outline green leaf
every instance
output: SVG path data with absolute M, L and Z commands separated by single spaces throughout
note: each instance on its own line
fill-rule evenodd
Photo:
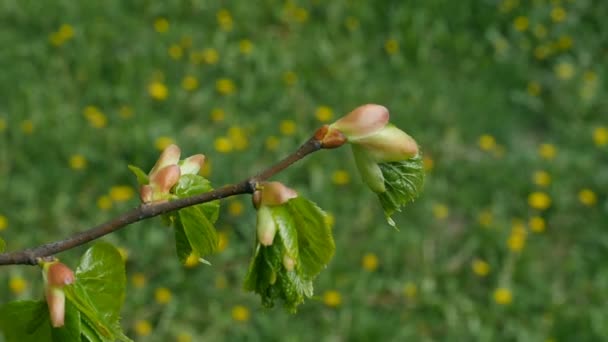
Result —
M 182 258 L 188 248 L 199 256 L 203 257 L 216 251 L 218 246 L 218 237 L 215 228 L 198 206 L 193 206 L 182 209 L 178 211 L 178 218 L 175 223 L 176 231 L 176 246 L 178 249 L 178 255 L 183 262 Z M 183 238 L 185 236 L 189 246 L 185 250 Z M 183 229 L 183 236 L 180 230 Z
M 290 312 L 295 312 L 298 305 L 313 295 L 313 285 L 312 281 L 331 259 L 335 250 L 335 246 L 330 227 L 327 225 L 324 212 L 313 203 L 301 197 L 297 197 L 282 205 L 270 207 L 273 219 L 278 228 L 272 246 L 263 246 L 258 243 L 245 280 L 244 289 L 260 294 L 264 306 L 272 307 L 277 300 L 281 300 Z M 295 267 L 290 272 L 283 264 L 283 259 L 286 254 L 296 261 Z
M 110 244 L 101 242 L 96 244 L 85 252 L 75 274 L 76 280 L 74 284 L 65 287 L 66 296 L 86 318 L 89 327 L 95 330 L 98 336 L 105 341 L 130 341 L 122 332 L 119 322 L 119 315 L 124 300 L 126 281 L 124 263 L 117 249 Z
M 128 165 L 129 170 L 131 170 L 136 177 L 139 185 L 145 185 L 149 184 L 149 178 L 147 174 L 140 168 L 136 166 L 132 165 Z
M 328 225 L 325 212 L 319 208 L 316 204 L 302 197 L 297 197 L 287 202 L 287 207 L 293 218 L 298 237 L 299 255 L 299 263 L 304 275 L 309 278 L 314 278 L 321 270 L 325 268 L 333 256 L 335 251 L 335 244 L 332 233 L 331 227 Z
M 188 174 L 181 177 L 175 187 L 175 194 L 180 198 L 184 198 L 208 192 L 213 190 L 208 179 L 198 175 Z M 220 203 L 217 200 L 197 205 L 197 206 L 204 214 L 212 224 L 218 220 Z
M 390 216 L 396 211 L 400 211 L 401 207 L 411 202 L 419 196 L 422 190 L 425 178 L 422 157 L 418 155 L 404 161 L 383 163 L 378 164 L 381 169 L 384 179 L 386 191 L 378 194 L 382 206 L 384 210 L 385 214 L 391 225 L 395 225 Z
M 64 326 L 60 328 L 53 328 L 50 321 L 49 313 L 47 304 L 43 301 L 20 301 L 8 303 L 0 309 L 0 330 L 2 331 L 7 342 L 38 341 L 68 342 L 73 341 L 80 341 L 81 328 L 80 323 L 80 313 L 68 302 L 66 301 Z

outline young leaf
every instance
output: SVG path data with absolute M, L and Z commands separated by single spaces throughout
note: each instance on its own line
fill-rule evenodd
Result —
M 131 170 L 136 177 L 139 185 L 145 185 L 149 184 L 149 178 L 147 174 L 140 168 L 136 166 L 132 165 L 128 165 L 129 170 Z
M 177 219 L 174 223 L 176 231 L 176 244 L 177 252 L 181 262 L 185 262 L 184 255 L 186 259 L 193 250 L 198 256 L 203 257 L 216 251 L 218 244 L 218 238 L 217 233 L 211 222 L 207 218 L 205 214 L 200 210 L 199 205 L 182 209 L 178 211 Z
M 183 198 L 211 191 L 213 189 L 210 184 L 209 180 L 199 175 L 188 174 L 181 176 L 175 187 L 175 193 L 179 198 Z M 196 205 L 213 225 L 217 220 L 219 215 L 219 208 L 220 204 L 218 200 Z
M 395 211 L 400 211 L 401 207 L 411 202 L 418 197 L 422 189 L 424 182 L 424 172 L 422 158 L 418 155 L 404 161 L 395 162 L 381 163 L 379 165 L 383 175 L 386 191 L 378 194 L 379 199 L 390 224 L 394 226 L 394 223 L 390 217 Z
M 111 244 L 101 242 L 96 244 L 85 252 L 76 271 L 76 283 L 64 287 L 66 296 L 86 318 L 90 328 L 94 329 L 99 337 L 106 341 L 131 341 L 122 332 L 119 322 L 119 314 L 124 300 L 126 279 L 124 263 L 118 251 Z
M 65 325 L 60 328 L 53 328 L 51 324 L 47 304 L 43 301 L 19 301 L 9 303 L 3 306 L 0 310 L 0 330 L 4 333 L 5 341 L 10 342 L 35 341 L 70 342 L 81 341 L 81 336 L 80 314 L 73 306 L 66 302 L 65 321 Z

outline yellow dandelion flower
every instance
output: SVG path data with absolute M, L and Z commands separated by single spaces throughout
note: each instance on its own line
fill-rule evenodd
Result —
M 16 295 L 19 295 L 25 292 L 28 287 L 28 283 L 23 277 L 19 276 L 11 276 L 9 280 L 9 288 L 12 293 Z
M 513 229 L 508 239 L 507 240 L 507 245 L 509 249 L 513 252 L 520 252 L 524 248 L 526 240 L 526 233 L 525 229 L 521 230 L 517 229 Z
M 472 261 L 471 266 L 474 273 L 475 274 L 480 277 L 484 277 L 488 275 L 490 271 L 490 266 L 486 261 L 477 258 Z
M 177 342 L 192 342 L 193 340 L 192 335 L 191 335 L 188 333 L 182 332 L 177 335 Z
M 594 206 L 597 202 L 597 198 L 596 194 L 590 189 L 586 188 L 579 191 L 578 196 L 579 200 L 583 205 L 588 206 Z
M 584 78 L 585 83 L 595 84 L 597 80 L 597 75 L 594 71 L 588 70 L 589 71 L 585 71 L 583 75 L 583 80 Z
M 540 95 L 542 88 L 540 84 L 538 82 L 534 81 L 530 81 L 527 86 L 527 90 L 528 94 L 535 97 Z
M 544 187 L 550 185 L 551 181 L 551 177 L 549 173 L 545 171 L 541 170 L 534 172 L 533 179 L 534 183 L 539 186 Z
M 304 8 L 298 7 L 294 9 L 293 14 L 294 17 L 296 21 L 300 23 L 305 23 L 307 20 L 308 22 L 309 15 L 308 10 L 307 10 Z
M 549 195 L 544 192 L 536 191 L 537 192 L 532 192 L 528 197 L 528 202 L 529 206 L 535 209 L 541 210 L 545 210 L 551 206 L 551 199 Z
M 134 113 L 132 107 L 125 105 L 124 105 L 120 107 L 119 112 L 120 117 L 124 119 L 127 119 L 132 117 Z
M 32 120 L 30 119 L 22 121 L 20 126 L 22 131 L 24 134 L 31 135 L 34 131 L 34 124 Z
M 413 298 L 417 297 L 418 292 L 418 288 L 416 284 L 412 282 L 407 282 L 404 284 L 403 291 L 403 292 L 406 298 L 411 299 L 415 299 Z
M 350 183 L 350 177 L 349 173 L 345 170 L 337 170 L 333 172 L 332 177 L 332 182 L 337 185 L 345 185 L 349 183 Z
M 541 39 L 545 38 L 547 35 L 547 30 L 545 26 L 541 24 L 537 24 L 534 28 L 534 36 L 535 34 L 536 38 Z
M 345 25 L 348 30 L 352 31 L 356 30 L 359 26 L 360 24 L 358 19 L 352 16 L 348 16 L 345 21 Z
M 432 212 L 433 210 L 433 216 L 437 219 L 441 220 L 445 220 L 448 216 L 449 214 L 449 210 L 447 206 L 443 204 L 435 204 L 433 207 Z
M 553 50 L 550 46 L 544 45 L 538 45 L 534 50 L 534 56 L 539 60 L 543 60 L 545 59 L 552 54 Z
M 118 247 L 117 249 L 120 255 L 123 262 L 125 262 L 128 260 L 129 254 L 129 250 L 124 247 Z
M 253 43 L 248 39 L 243 39 L 239 41 L 239 49 L 240 53 L 244 55 L 250 55 L 253 49 Z
M 323 297 L 323 301 L 326 306 L 330 307 L 335 308 L 341 305 L 342 301 L 342 299 L 341 295 L 338 291 L 334 290 L 329 290 L 324 292 Z
M 233 145 L 235 149 L 241 151 L 241 150 L 245 150 L 248 146 L 248 139 L 245 131 L 242 127 L 238 126 L 231 126 L 228 130 L 228 134 L 227 134 Z
M 155 81 L 151 83 L 150 83 L 148 87 L 148 92 L 151 97 L 155 100 L 159 101 L 163 101 L 167 99 L 169 92 L 167 86 L 163 83 L 159 81 Z
M 169 289 L 164 287 L 160 287 L 155 290 L 155 301 L 160 304 L 166 304 L 170 302 L 172 298 L 172 294 L 170 290 Z
M 107 124 L 107 119 L 104 113 L 100 109 L 95 106 L 86 106 L 83 111 L 83 113 L 86 118 L 91 126 L 95 128 L 104 128 Z
M 227 78 L 221 78 L 216 81 L 216 90 L 222 95 L 229 95 L 233 94 L 236 90 L 236 87 L 234 83 L 231 79 Z
M 104 211 L 106 211 L 112 208 L 113 204 L 111 199 L 110 196 L 106 195 L 102 195 L 104 196 L 100 196 L 97 200 L 97 204 L 98 208 Z
M 71 169 L 76 170 L 81 170 L 85 169 L 87 165 L 87 161 L 84 156 L 83 156 L 79 154 L 73 154 L 69 159 L 69 164 Z
M 244 211 L 244 207 L 243 203 L 237 200 L 233 200 L 235 201 L 231 201 L 228 207 L 229 214 L 232 216 L 238 217 L 238 216 L 242 215 L 243 211 Z
M 362 268 L 367 271 L 371 272 L 375 271 L 378 267 L 379 261 L 377 256 L 373 253 L 366 253 L 363 257 L 361 262 L 362 264 Z
M 606 127 L 598 127 L 594 129 L 593 134 L 593 140 L 596 146 L 599 146 L 597 147 L 608 145 L 608 128 Z
M 199 260 L 200 256 L 196 253 L 195 252 L 191 252 L 184 262 L 184 266 L 188 268 L 193 268 L 199 265 Z
M 564 8 L 560 7 L 554 7 L 551 11 L 551 19 L 555 22 L 557 23 L 562 22 L 566 19 L 567 15 L 567 14 Z
M 514 28 L 518 31 L 523 32 L 527 30 L 529 26 L 529 20 L 527 17 L 523 16 L 519 16 L 514 19 L 513 24 Z
M 134 329 L 136 334 L 143 337 L 150 335 L 151 331 L 152 331 L 152 327 L 149 321 L 145 320 L 137 320 L 135 323 Z
M 519 4 L 519 0 L 504 0 L 500 2 L 499 10 L 503 13 L 508 13 L 518 6 Z
M 493 296 L 495 302 L 500 305 L 508 305 L 512 303 L 512 294 L 511 290 L 507 288 L 501 287 L 502 288 L 498 288 L 494 291 Z
M 228 32 L 232 30 L 233 26 L 233 20 L 231 15 L 229 11 L 225 9 L 221 9 L 221 10 L 217 12 L 216 16 L 218 24 L 222 30 Z
M 144 287 L 146 285 L 147 281 L 146 276 L 142 273 L 134 273 L 131 278 L 132 285 L 136 288 L 140 289 Z
M 545 143 L 540 145 L 538 151 L 539 154 L 543 159 L 550 160 L 554 159 L 557 153 L 557 149 L 554 145 Z
M 216 288 L 221 290 L 226 288 L 228 284 L 227 278 L 222 274 L 220 274 L 215 277 L 214 284 Z
M 274 151 L 277 150 L 280 145 L 280 140 L 278 137 L 274 136 L 268 136 L 265 141 L 265 145 L 266 149 L 270 151 Z
M 212 48 L 207 48 L 201 51 L 202 59 L 206 62 L 204 63 L 210 64 L 212 65 L 217 63 L 218 62 L 220 57 L 218 52 L 216 49 Z
M 228 247 L 229 241 L 228 235 L 226 232 L 222 231 L 221 230 L 218 234 L 218 249 L 217 247 L 218 252 L 222 252 Z
M 172 44 L 167 50 L 168 54 L 172 59 L 177 60 L 181 59 L 183 56 L 183 49 L 180 45 L 176 44 Z
M 154 22 L 154 29 L 159 33 L 163 33 L 168 31 L 170 24 L 169 26 L 169 21 L 165 18 L 164 18 L 160 17 L 162 18 L 157 18 Z
M 6 230 L 8 227 L 8 218 L 7 220 L 6 216 L 0 214 L 0 231 Z
M 74 27 L 68 24 L 62 24 L 59 29 L 58 32 L 59 35 L 63 41 L 66 41 L 74 37 Z
M 210 117 L 213 122 L 220 122 L 224 121 L 226 115 L 224 110 L 220 108 L 215 108 L 213 109 L 212 109 Z
M 154 144 L 156 149 L 160 151 L 164 151 L 168 146 L 175 143 L 173 139 L 167 136 L 161 136 L 156 139 Z
M 397 40 L 395 39 L 389 39 L 385 42 L 384 47 L 384 48 L 387 54 L 392 55 L 396 54 L 398 52 L 399 48 L 399 44 Z
M 199 172 L 200 175 L 207 178 L 211 175 L 212 169 L 212 161 L 210 160 L 206 160 L 203 166 Z
M 282 134 L 288 136 L 294 135 L 296 131 L 296 125 L 295 121 L 291 120 L 284 120 L 280 122 L 280 124 L 279 129 Z
M 226 137 L 217 137 L 214 142 L 214 146 L 216 150 L 217 151 L 221 153 L 228 153 L 232 151 L 233 147 L 232 143 L 230 139 Z
M 127 185 L 121 185 L 117 186 L 114 186 L 110 188 L 109 195 L 112 200 L 116 202 L 122 202 L 127 201 L 134 197 L 135 193 L 132 187 Z
M 563 80 L 569 80 L 573 78 L 575 74 L 575 68 L 572 63 L 566 62 L 560 62 L 555 66 L 554 71 L 556 75 L 557 78 Z
M 4 118 L 0 118 L 0 133 L 5 131 L 7 127 L 7 125 L 6 120 Z
M 250 312 L 248 308 L 242 305 L 237 305 L 232 308 L 232 312 L 231 312 L 233 320 L 239 322 L 246 322 L 249 320 L 250 316 Z
M 63 40 L 59 34 L 58 32 L 54 32 L 49 35 L 49 42 L 54 46 L 58 47 L 62 45 L 64 41 Z
M 180 45 L 184 48 L 186 49 L 191 47 L 192 45 L 193 40 L 191 36 L 185 35 L 180 38 Z
M 333 112 L 331 108 L 327 106 L 320 106 L 316 109 L 315 114 L 316 118 L 321 122 L 326 122 L 330 121 L 333 117 Z
M 193 76 L 189 75 L 186 75 L 182 80 L 181 84 L 183 89 L 187 90 L 188 91 L 192 91 L 198 88 L 199 84 L 198 80 Z
M 570 49 L 573 45 L 573 39 L 571 36 L 565 35 L 561 35 L 563 36 L 560 36 L 557 42 L 557 47 L 562 50 L 566 50 Z
M 284 84 L 287 86 L 292 86 L 296 84 L 297 82 L 297 76 L 295 72 L 291 71 L 288 71 L 282 74 L 284 75 L 282 76 Z
M 496 141 L 495 139 L 492 135 L 486 134 L 480 136 L 478 140 L 478 144 L 481 149 L 485 151 L 489 151 L 493 150 L 496 146 Z
M 492 211 L 486 209 L 486 210 L 481 211 L 478 216 L 478 221 L 481 226 L 485 228 L 487 228 L 491 226 L 493 222 L 493 215 Z
M 546 224 L 544 219 L 542 217 L 538 216 L 534 216 L 530 218 L 528 223 L 531 231 L 538 233 L 544 232 L 546 228 Z

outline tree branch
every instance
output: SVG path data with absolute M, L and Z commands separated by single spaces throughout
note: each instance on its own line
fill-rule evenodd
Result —
M 53 255 L 87 243 L 136 222 L 187 207 L 241 194 L 252 193 L 256 190 L 258 182 L 264 181 L 293 164 L 307 155 L 323 148 L 322 143 L 317 137 L 313 136 L 296 151 L 274 165 L 254 176 L 235 184 L 225 186 L 206 193 L 162 203 L 143 204 L 107 222 L 76 234 L 63 240 L 49 243 L 19 251 L 0 254 L 0 265 L 12 265 L 17 264 L 36 265 L 39 259 Z

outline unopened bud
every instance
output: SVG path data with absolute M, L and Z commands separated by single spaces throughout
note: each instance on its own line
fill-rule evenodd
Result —
M 263 205 L 258 209 L 257 214 L 257 233 L 258 241 L 264 246 L 271 246 L 273 242 L 277 229 L 276 224 L 272 216 L 271 211 L 269 207 Z
M 156 163 L 150 172 L 149 176 L 152 178 L 154 174 L 158 172 L 165 167 L 170 165 L 174 165 L 178 163 L 181 153 L 180 149 L 176 144 L 172 144 L 164 149 Z
M 296 264 L 296 261 L 288 255 L 286 253 L 283 257 L 283 265 L 287 271 L 293 271 L 294 268 Z
M 49 311 L 51 323 L 53 327 L 61 327 L 64 325 L 65 317 L 65 296 L 63 287 L 67 285 L 72 284 L 75 280 L 73 272 L 65 265 L 57 261 L 52 261 L 42 263 L 43 271 L 43 276 L 45 283 L 45 294 Z
M 143 204 L 144 203 L 149 203 L 153 201 L 153 197 L 154 193 L 153 188 L 151 185 L 142 185 L 140 189 L 140 198 Z
M 415 140 L 409 135 L 393 125 L 388 125 L 376 133 L 357 140 L 356 144 L 366 149 L 374 160 L 383 162 L 400 161 L 410 158 L 418 154 L 418 146 Z
M 330 127 L 338 130 L 344 134 L 349 140 L 364 137 L 373 134 L 383 128 L 389 122 L 389 112 L 387 108 L 383 106 L 375 104 L 366 104 L 355 109 L 348 114 L 333 123 Z
M 157 186 L 156 190 L 161 193 L 168 193 L 171 188 L 179 181 L 180 175 L 180 170 L 179 166 L 175 165 L 169 165 L 158 171 L 149 181 Z
M 203 154 L 197 154 L 184 159 L 181 163 L 180 167 L 181 175 L 190 174 L 197 174 L 203 166 L 206 158 Z
M 280 205 L 285 203 L 291 199 L 298 196 L 296 191 L 290 188 L 279 182 L 266 182 L 261 185 L 261 190 L 258 190 L 261 194 L 259 198 L 259 205 L 264 205 L 271 206 Z M 255 203 L 255 196 L 254 198 L 254 205 Z
M 331 127 L 327 125 L 324 125 L 316 131 L 314 136 L 316 140 L 320 141 L 322 148 L 326 149 L 330 149 L 339 147 L 343 145 L 347 142 L 346 136 L 339 130 L 335 128 Z

